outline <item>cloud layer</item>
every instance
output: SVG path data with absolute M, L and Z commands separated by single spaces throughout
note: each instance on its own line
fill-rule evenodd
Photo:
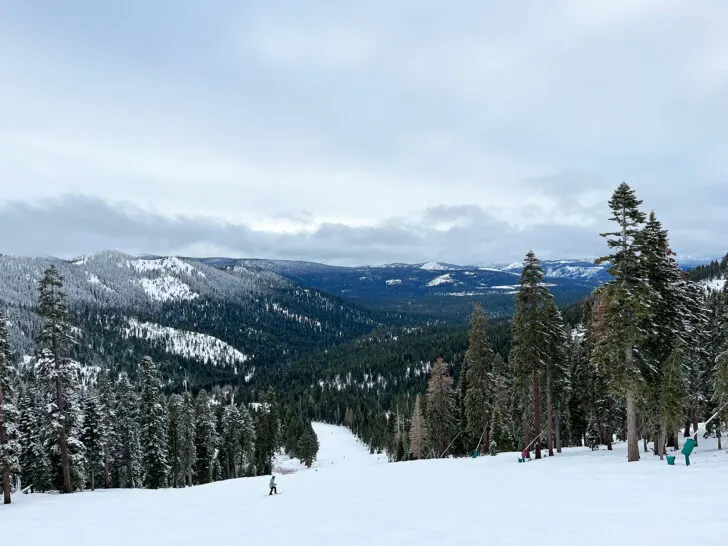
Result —
M 501 2 L 461 0 L 447 4 L 424 0 L 319 3 L 283 0 L 261 3 L 212 0 L 203 4 L 132 0 L 120 4 L 83 1 L 67 5 L 40 0 L 0 5 L 0 50 L 14 53 L 0 56 L 0 204 L 2 208 L 0 252 L 69 254 L 113 248 L 135 252 L 225 253 L 357 263 L 436 259 L 460 262 L 510 260 L 531 248 L 550 256 L 594 256 L 603 250 L 597 234 L 603 227 L 609 193 L 625 179 L 669 227 L 678 253 L 723 254 L 722 221 L 728 211 L 728 39 L 722 22 L 728 19 L 728 3 L 667 0 L 574 0 Z M 55 226 L 45 237 L 39 226 Z

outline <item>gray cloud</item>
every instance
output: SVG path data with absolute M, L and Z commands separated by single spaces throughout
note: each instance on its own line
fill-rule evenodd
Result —
M 123 203 L 110 203 L 98 198 L 79 195 L 68 195 L 63 198 L 31 203 L 16 201 L 0 206 L 0 251 L 10 254 L 72 257 L 99 250 L 112 249 L 139 254 L 225 255 L 236 257 L 253 257 L 308 260 L 348 265 L 402 261 L 415 262 L 438 260 L 459 263 L 489 263 L 519 259 L 530 248 L 543 258 L 573 258 L 594 257 L 605 250 L 596 226 L 566 225 L 543 223 L 520 229 L 496 219 L 480 207 L 470 205 L 455 207 L 439 206 L 426 210 L 416 219 L 393 219 L 371 226 L 356 227 L 326 222 L 310 232 L 284 233 L 253 229 L 244 223 L 221 222 L 211 218 L 179 215 L 170 217 Z M 676 238 L 710 255 L 725 251 L 720 241 L 699 246 L 700 232 L 684 231 Z M 450 223 L 449 227 L 433 225 L 440 220 Z

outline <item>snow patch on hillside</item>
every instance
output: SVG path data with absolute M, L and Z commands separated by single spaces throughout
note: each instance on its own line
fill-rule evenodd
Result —
M 249 360 L 247 355 L 225 342 L 210 335 L 177 329 L 150 322 L 141 322 L 134 318 L 127 320 L 128 327 L 124 329 L 123 334 L 126 338 L 132 337 L 162 343 L 167 352 L 215 366 L 232 368 L 237 375 L 240 365 Z M 246 377 L 247 382 L 252 378 L 253 371 L 250 371 Z
M 272 311 L 281 314 L 287 318 L 303 324 L 307 324 L 317 329 L 321 329 L 322 325 L 320 321 L 311 319 L 311 318 L 295 313 L 275 302 L 271 304 L 266 303 L 266 311 L 268 312 Z
M 115 292 L 115 290 L 106 285 L 97 275 L 87 272 L 86 273 L 87 277 L 90 284 L 96 285 L 108 292 L 113 293 Z
M 200 272 L 191 265 L 185 262 L 176 257 L 167 257 L 163 258 L 150 259 L 140 258 L 127 261 L 125 265 L 141 273 L 154 272 L 168 272 L 177 274 L 196 275 L 204 277 L 204 273 Z
M 391 279 L 386 281 L 386 285 L 389 286 L 399 285 L 402 284 L 402 280 L 400 279 Z
M 455 282 L 450 273 L 447 274 L 441 275 L 427 283 L 427 287 L 433 287 L 438 286 L 444 284 L 453 283 Z
M 584 266 L 560 265 L 558 266 L 546 267 L 543 274 L 547 277 L 558 278 L 584 278 L 586 279 L 595 277 L 604 272 L 604 268 L 599 266 Z
M 173 301 L 192 300 L 200 296 L 197 293 L 193 292 L 189 286 L 177 278 L 170 275 L 164 275 L 164 276 L 152 279 L 143 278 L 138 280 L 138 282 L 152 301 Z
M 420 266 L 420 269 L 427 271 L 448 271 L 453 270 L 453 268 L 438 262 L 429 262 Z

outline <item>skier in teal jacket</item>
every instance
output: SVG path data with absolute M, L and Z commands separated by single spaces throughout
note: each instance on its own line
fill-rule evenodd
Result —
M 275 482 L 275 476 L 272 475 L 269 484 L 270 490 L 269 495 L 276 494 L 277 494 L 277 485 Z

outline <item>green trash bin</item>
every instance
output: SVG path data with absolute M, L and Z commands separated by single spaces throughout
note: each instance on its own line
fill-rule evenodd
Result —
M 681 452 L 683 455 L 684 453 L 686 466 L 690 465 L 689 457 L 691 453 L 696 445 L 696 442 L 692 438 L 688 438 Z
M 675 456 L 667 455 L 666 457 L 668 466 L 669 465 L 674 465 L 675 461 Z

